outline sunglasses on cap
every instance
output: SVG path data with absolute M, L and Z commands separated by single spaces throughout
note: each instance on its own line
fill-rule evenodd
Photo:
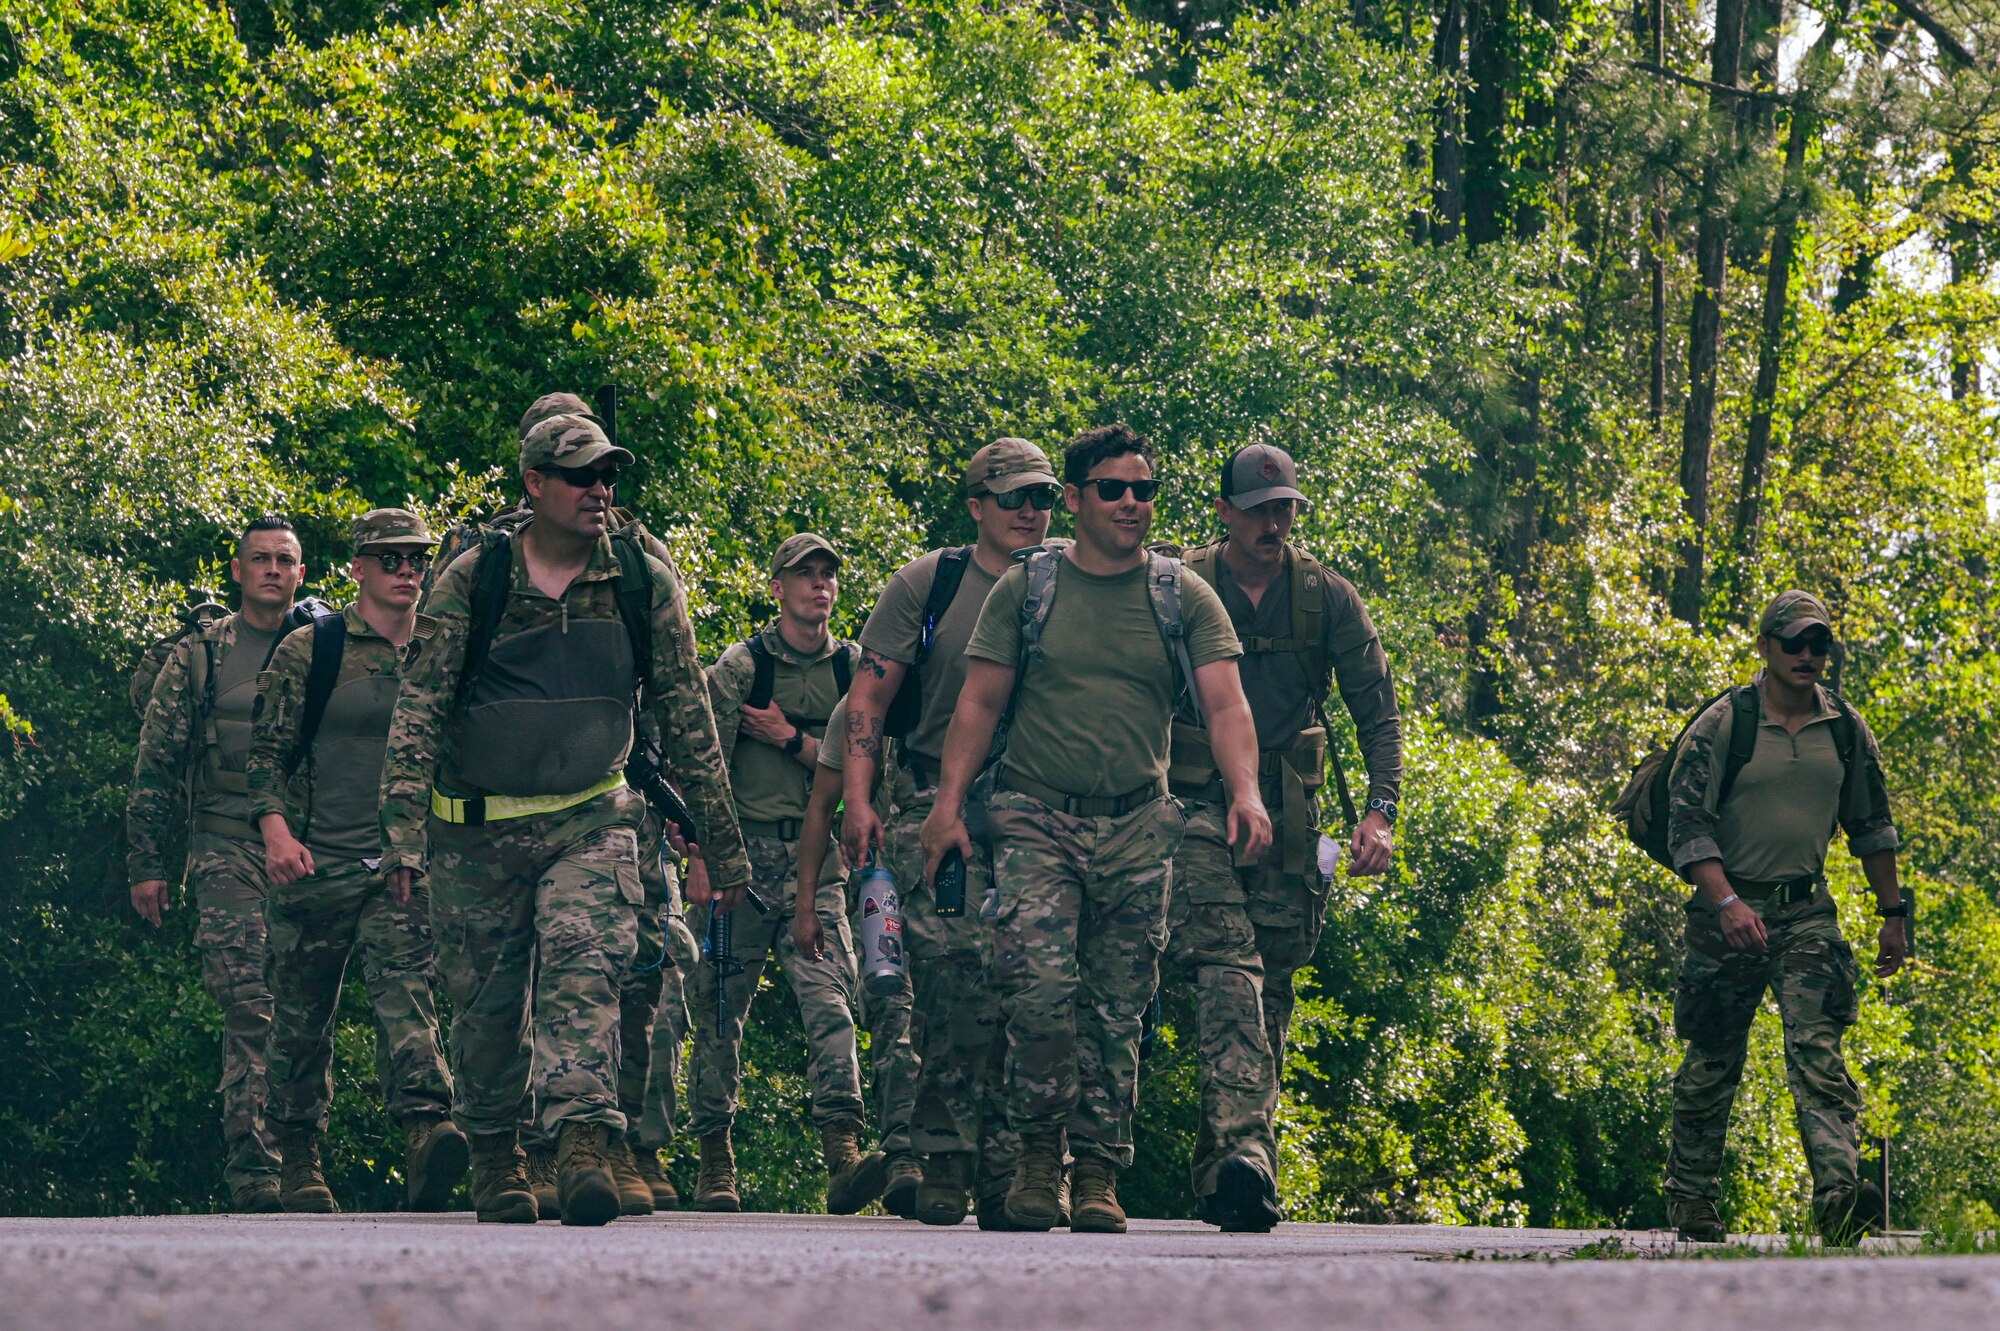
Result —
M 543 474 L 557 478 L 574 488 L 584 490 L 601 483 L 608 489 L 616 489 L 622 478 L 623 471 L 616 467 L 593 469 L 581 467 L 571 468 L 549 466 L 536 469 Z
M 1094 488 L 1099 498 L 1105 503 L 1115 503 L 1120 501 L 1129 489 L 1137 503 L 1152 503 L 1162 484 L 1157 478 L 1132 481 L 1115 478 L 1096 478 L 1081 482 L 1079 488 L 1084 489 Z
M 1030 501 L 1036 510 L 1047 511 L 1052 509 L 1060 491 L 1058 486 L 1043 484 L 1021 487 L 1003 492 L 984 491 L 979 497 L 989 500 L 1005 511 L 1017 511 Z
M 433 556 L 428 552 L 370 551 L 366 555 L 378 561 L 385 573 L 396 574 L 407 564 L 414 573 L 421 575 L 427 571 L 433 562 Z
M 1831 647 L 1831 636 L 1823 630 L 1809 630 L 1794 636 L 1780 637 L 1774 639 L 1785 654 L 1796 655 L 1806 652 L 1819 656 L 1829 655 Z

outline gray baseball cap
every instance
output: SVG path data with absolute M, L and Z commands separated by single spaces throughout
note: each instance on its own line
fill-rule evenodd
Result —
M 1221 497 L 1238 509 L 1248 509 L 1276 499 L 1293 499 L 1304 508 L 1311 508 L 1311 500 L 1297 489 L 1297 468 L 1291 456 L 1283 450 L 1269 444 L 1253 444 L 1238 450 L 1223 466 L 1221 480 Z

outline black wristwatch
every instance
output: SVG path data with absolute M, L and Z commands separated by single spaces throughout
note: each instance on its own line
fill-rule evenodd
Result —
M 1396 801 L 1379 798 L 1372 798 L 1367 801 L 1366 810 L 1372 812 L 1378 812 L 1382 814 L 1390 828 L 1394 828 L 1398 815 L 1398 805 Z
M 1910 914 L 1910 901 L 1906 897 L 1901 899 L 1892 907 L 1884 908 L 1877 904 L 1875 912 L 1880 918 L 1908 918 Z
M 781 747 L 781 751 L 788 756 L 796 756 L 801 752 L 806 737 L 801 727 L 795 726 L 794 735 Z

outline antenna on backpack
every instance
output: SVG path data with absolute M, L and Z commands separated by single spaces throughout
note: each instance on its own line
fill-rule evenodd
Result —
M 608 440 L 615 446 L 619 444 L 617 422 L 618 389 L 616 383 L 608 383 L 599 388 L 594 395 L 594 411 L 602 424 Z

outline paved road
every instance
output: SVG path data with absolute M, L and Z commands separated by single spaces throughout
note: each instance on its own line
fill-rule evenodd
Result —
M 1187 1327 L 1250 1331 L 1617 1328 L 1621 1331 L 1769 1331 L 1798 1325 L 1887 1331 L 2000 1325 L 2000 1261 L 1978 1257 L 1574 1261 L 1567 1255 L 1597 1235 L 1572 1231 L 1285 1225 L 1268 1236 L 1224 1236 L 1193 1222 L 1140 1222 L 1128 1237 L 981 1234 L 970 1223 L 950 1232 L 882 1218 L 674 1215 L 618 1222 L 602 1230 L 474 1225 L 467 1216 L 201 1217 L 101 1220 L 0 1220 L 0 1328 L 11 1331 L 236 1329 L 458 1331 L 521 1327 L 547 1331 L 738 1331 L 975 1327 L 1011 1331 L 1159 1331 Z M 1626 1234 L 1627 1245 L 1659 1256 L 1674 1249 L 1665 1235 Z

